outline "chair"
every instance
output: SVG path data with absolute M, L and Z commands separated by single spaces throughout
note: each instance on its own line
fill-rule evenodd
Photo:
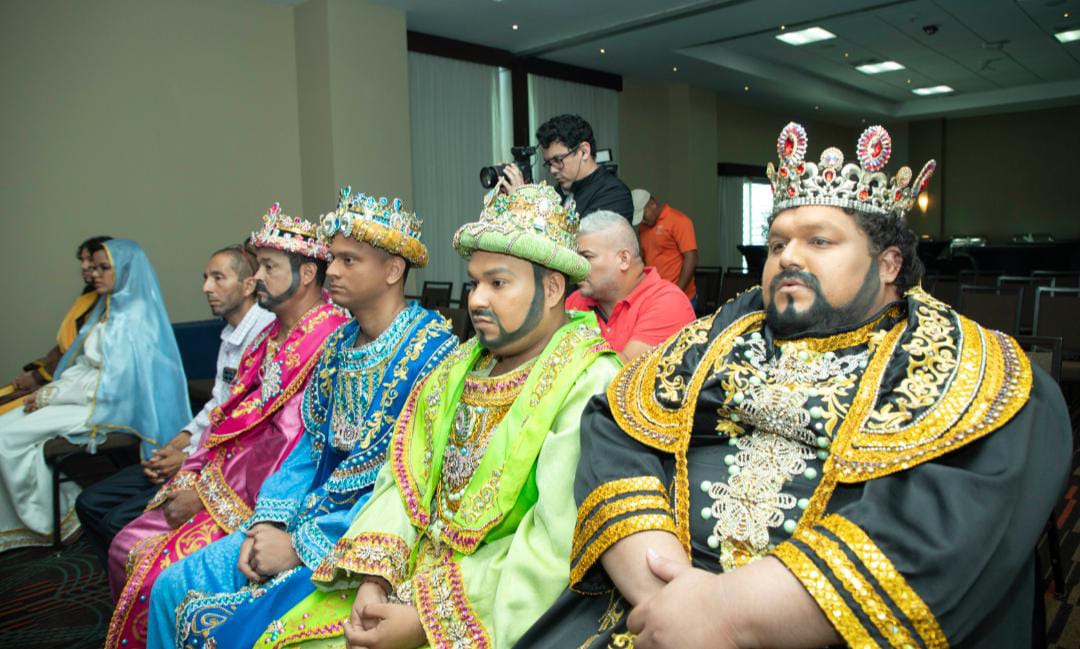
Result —
M 1019 331 L 1024 291 L 1022 287 L 973 286 L 961 284 L 956 310 L 986 327 L 998 330 L 1011 335 L 1017 335 Z
M 462 284 L 461 293 L 458 302 L 458 307 L 464 309 L 468 309 L 468 303 L 470 294 L 475 287 L 475 282 L 467 281 Z
M 1030 334 L 1033 328 L 1035 295 L 1038 286 L 1053 286 L 1053 279 L 1046 277 L 1005 276 L 997 277 L 997 283 L 998 287 L 1021 286 L 1024 290 L 1019 333 Z
M 1063 346 L 1061 376 L 1061 380 L 1066 383 L 1080 380 L 1080 288 L 1037 287 L 1036 294 L 1033 334 L 1037 336 L 1061 337 Z
M 1035 574 L 1035 616 L 1033 616 L 1034 636 L 1042 641 L 1033 646 L 1045 646 L 1045 614 L 1043 596 L 1046 586 L 1045 575 L 1039 552 L 1039 548 L 1045 539 L 1051 570 L 1051 575 L 1057 594 L 1065 594 L 1065 573 L 1062 565 L 1060 542 L 1057 525 L 1058 512 L 1055 506 L 1036 545 L 1034 554 Z M 1037 336 L 1019 336 L 1015 339 L 1034 365 L 1038 365 L 1052 377 L 1056 382 L 1060 382 L 1063 348 L 1063 340 L 1059 337 Z
M 939 276 L 935 277 L 932 288 L 927 289 L 935 298 L 949 305 L 955 305 L 958 299 L 960 286 L 960 280 L 955 276 Z
M 43 450 L 44 458 L 52 473 L 53 531 L 53 549 L 59 549 L 62 545 L 60 498 L 60 485 L 65 482 L 85 482 L 89 484 L 95 479 L 105 477 L 126 466 L 139 461 L 140 439 L 125 432 L 105 432 L 104 438 L 97 446 L 96 454 L 88 453 L 84 445 L 74 444 L 60 436 L 45 443 Z M 225 320 L 216 318 L 189 322 L 173 323 L 173 329 L 188 385 L 189 397 L 193 411 L 198 411 L 210 399 L 216 372 L 216 362 L 221 332 L 225 325 Z
M 998 277 L 1004 274 L 1002 271 L 987 270 L 967 269 L 959 271 L 958 275 L 960 283 L 964 285 L 989 286 L 996 286 Z
M 453 282 L 445 282 L 425 281 L 422 288 L 420 299 L 420 305 L 425 308 L 431 309 L 435 309 L 439 307 L 450 307 Z
M 439 307 L 436 310 L 444 317 L 451 322 L 452 332 L 458 337 L 459 341 L 464 342 L 468 340 L 473 334 L 473 329 L 467 308 Z
M 740 268 L 729 267 L 723 275 L 721 281 L 720 292 L 717 306 L 721 306 L 729 300 L 748 289 L 752 288 L 760 283 L 760 276 L 749 272 Z
M 719 300 L 723 271 L 722 267 L 699 266 L 695 270 L 694 277 L 697 295 L 697 304 L 696 311 L 698 316 L 715 312 L 719 307 Z
M 1031 272 L 1031 277 L 1048 278 L 1052 279 L 1051 286 L 1055 287 L 1076 288 L 1080 288 L 1080 271 L 1072 270 L 1065 271 L 1055 270 L 1036 270 Z

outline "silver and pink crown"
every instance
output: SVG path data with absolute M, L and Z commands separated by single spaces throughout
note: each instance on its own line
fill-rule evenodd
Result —
M 284 214 L 279 203 L 275 202 L 263 217 L 263 227 L 257 232 L 253 232 L 251 236 L 252 246 L 271 248 L 329 262 L 332 258 L 327 244 L 318 239 L 316 225 L 306 220 Z
M 936 168 L 935 160 L 928 161 L 913 182 L 911 168 L 903 165 L 890 180 L 883 170 L 892 153 L 892 138 L 883 126 L 872 126 L 866 129 L 859 138 L 856 151 L 858 163 L 845 163 L 843 153 L 836 147 L 825 148 L 817 164 L 804 161 L 808 141 L 805 128 L 791 121 L 781 132 L 777 142 L 779 166 L 767 165 L 767 174 L 773 189 L 773 213 L 790 208 L 807 205 L 825 205 L 902 218 L 925 188 Z

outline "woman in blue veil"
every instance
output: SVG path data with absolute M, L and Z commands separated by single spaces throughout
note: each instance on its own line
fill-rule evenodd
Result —
M 179 352 L 154 270 L 142 249 L 134 241 L 115 239 L 105 243 L 104 249 L 94 253 L 92 278 L 96 292 L 102 295 L 58 365 L 52 381 L 27 398 L 25 408 L 0 415 L 0 551 L 21 547 L 50 544 L 52 531 L 51 476 L 41 449 L 47 440 L 60 436 L 93 452 L 108 432 L 128 433 L 139 438 L 144 459 L 192 418 Z M 78 530 L 79 523 L 72 507 L 80 489 L 71 482 L 61 484 L 61 533 L 65 540 Z

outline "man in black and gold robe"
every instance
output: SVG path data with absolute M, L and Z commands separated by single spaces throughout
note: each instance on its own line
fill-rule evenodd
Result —
M 1033 548 L 1071 469 L 1071 430 L 1060 388 L 1007 335 L 980 327 L 922 291 L 915 236 L 902 219 L 935 170 L 931 160 L 916 177 L 904 166 L 890 180 L 882 171 L 892 147 L 887 131 L 873 126 L 860 137 L 857 164 L 828 147 L 817 164 L 805 161 L 806 131 L 793 122 L 778 138 L 779 168 L 768 165 L 775 196 L 762 286 L 746 292 L 625 368 L 583 414 L 581 458 L 574 487 L 579 506 L 570 570 L 570 588 L 520 642 L 521 647 L 698 647 L 943 646 L 1018 647 L 1029 645 L 1034 597 Z

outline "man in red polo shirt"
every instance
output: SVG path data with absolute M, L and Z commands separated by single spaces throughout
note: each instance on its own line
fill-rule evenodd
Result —
M 640 242 L 646 263 L 657 268 L 661 277 L 678 285 L 692 301 L 696 298 L 696 288 L 694 280 L 694 272 L 698 262 L 698 254 L 693 223 L 687 215 L 666 203 L 660 204 L 647 190 L 635 189 L 632 194 L 635 210 L 633 224 L 639 224 Z
M 611 211 L 595 211 L 582 220 L 577 236 L 579 253 L 591 262 L 589 275 L 566 300 L 566 308 L 573 310 L 592 310 L 597 314 L 602 335 L 626 363 L 662 342 L 696 318 L 688 297 L 676 285 L 661 278 L 655 268 L 645 267 L 634 230 L 624 217 Z

